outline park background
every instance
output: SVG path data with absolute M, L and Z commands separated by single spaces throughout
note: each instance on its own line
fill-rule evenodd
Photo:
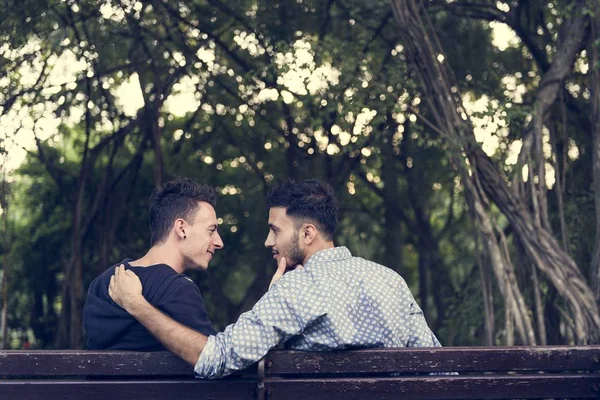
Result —
M 265 195 L 278 180 L 319 177 L 331 183 L 341 199 L 341 221 L 334 241 L 356 254 L 391 267 L 406 279 L 435 333 L 445 346 L 597 343 L 599 339 L 600 191 L 600 13 L 597 1 L 381 0 L 154 0 L 150 1 L 20 0 L 0 4 L 0 333 L 3 348 L 81 348 L 84 342 L 81 314 L 89 282 L 112 264 L 126 257 L 140 257 L 149 246 L 147 199 L 155 186 L 182 175 L 216 187 L 224 250 L 217 252 L 207 272 L 190 274 L 202 291 L 210 317 L 220 330 L 261 298 L 276 267 L 263 243 L 267 233 Z

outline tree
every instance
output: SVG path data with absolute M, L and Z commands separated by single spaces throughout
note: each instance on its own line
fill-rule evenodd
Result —
M 459 150 L 465 152 L 475 178 L 473 189 L 467 190 L 473 204 L 472 208 L 478 212 L 480 227 L 487 237 L 491 237 L 491 226 L 486 223 L 485 213 L 482 209 L 483 200 L 476 199 L 484 193 L 491 198 L 508 219 L 529 256 L 540 270 L 545 273 L 568 304 L 572 315 L 577 342 L 595 341 L 600 323 L 600 316 L 591 291 L 575 262 L 560 246 L 548 230 L 544 211 L 536 210 L 537 214 L 533 215 L 527 211 L 524 200 L 511 192 L 491 161 L 479 146 L 475 145 L 471 126 L 459 115 L 465 111 L 456 90 L 452 90 L 455 84 L 451 71 L 440 62 L 436 54 L 443 54 L 434 36 L 426 30 L 428 26 L 420 15 L 420 2 L 392 2 L 395 15 L 405 34 L 408 59 L 414 64 L 428 97 L 440 133 L 459 143 Z M 549 84 L 544 85 L 544 79 L 534 107 L 533 134 L 540 136 L 536 141 L 541 142 L 541 131 L 547 111 L 556 98 L 556 83 L 574 60 L 576 49 L 581 45 L 587 20 L 582 14 L 583 2 L 576 2 L 571 20 L 566 22 L 565 36 L 557 52 L 557 58 L 547 74 Z M 534 197 L 542 209 L 546 208 L 545 185 Z M 491 243 L 487 248 L 492 255 L 500 252 Z M 465 185 L 470 179 L 466 173 L 466 169 L 463 165 Z M 538 175 L 541 184 L 546 185 L 542 175 Z M 504 268 L 502 261 L 497 261 L 498 268 Z M 478 192 L 476 186 L 481 186 L 482 192 Z M 527 140 L 523 151 L 527 151 Z M 529 321 L 527 330 L 532 329 Z
M 109 1 L 102 3 L 81 0 L 68 2 L 19 2 L 4 11 L 0 34 L 6 44 L 0 48 L 0 123 L 12 138 L 29 133 L 36 140 L 21 168 L 11 172 L 9 225 L 15 230 L 8 257 L 12 279 L 8 328 L 29 327 L 39 347 L 78 347 L 82 345 L 81 309 L 88 283 L 115 261 L 141 254 L 149 245 L 145 212 L 152 186 L 176 176 L 189 176 L 219 189 L 218 209 L 225 246 L 206 273 L 196 276 L 214 324 L 222 328 L 254 304 L 266 289 L 274 266 L 263 244 L 267 212 L 263 198 L 273 183 L 286 177 L 300 179 L 319 176 L 329 181 L 342 198 L 342 219 L 334 241 L 400 272 L 410 285 L 443 344 L 562 343 L 586 339 L 596 311 L 588 303 L 596 222 L 587 217 L 597 209 L 589 183 L 593 174 L 591 122 L 580 115 L 592 114 L 593 75 L 582 69 L 585 58 L 580 52 L 594 43 L 584 33 L 590 16 L 576 12 L 582 5 L 568 2 L 431 2 L 398 30 L 389 2 L 280 0 L 274 2 L 174 1 Z M 501 51 L 494 43 L 495 23 L 510 25 L 520 40 Z M 575 325 L 562 309 L 580 304 Z M 578 291 L 560 285 L 566 273 L 576 280 Z M 428 41 L 405 40 L 408 32 Z M 555 170 L 555 186 L 544 186 Z M 475 103 L 486 101 L 488 105 L 472 112 Z M 522 142 L 520 160 L 512 155 Z M 465 121 L 457 107 L 471 117 Z

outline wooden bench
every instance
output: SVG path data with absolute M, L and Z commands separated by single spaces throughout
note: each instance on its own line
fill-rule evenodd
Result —
M 600 346 L 553 346 L 549 347 L 485 347 L 422 349 L 377 349 L 315 353 L 292 351 L 273 351 L 255 366 L 227 378 L 215 380 L 194 379 L 192 368 L 169 353 L 150 353 L 99 351 L 0 351 L 0 399 L 287 399 L 417 399 L 600 398 Z M 431 375 L 450 371 L 458 372 L 458 375 Z

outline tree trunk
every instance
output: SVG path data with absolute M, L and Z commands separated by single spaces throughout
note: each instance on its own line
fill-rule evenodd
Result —
M 158 186 L 162 185 L 164 172 L 164 164 L 162 152 L 161 139 L 162 133 L 161 128 L 159 125 L 160 112 L 158 110 L 155 115 L 151 125 L 155 159 L 154 172 L 154 177 L 155 185 Z
M 543 141 L 543 130 L 547 115 L 558 97 L 559 89 L 564 85 L 564 80 L 571 71 L 573 62 L 585 37 L 587 25 L 587 18 L 577 14 L 582 10 L 576 8 L 573 12 L 574 16 L 565 22 L 560 38 L 562 42 L 559 46 L 551 68 L 545 73 L 539 88 L 534 104 L 534 110 L 532 118 L 532 133 L 529 140 L 525 140 L 521 154 L 528 154 L 529 147 L 533 141 L 533 155 L 530 160 L 529 169 L 530 173 L 538 178 L 537 184 L 532 183 L 534 190 L 533 197 L 537 202 L 536 218 L 545 230 L 550 230 L 548 215 L 547 192 L 545 174 L 545 160 L 542 149 Z M 581 0 L 576 3 L 581 7 L 586 2 Z
M 8 284 L 9 272 L 8 253 L 4 251 L 3 258 L 3 263 L 2 286 L 2 309 L 0 317 L 0 327 L 2 338 L 2 349 L 8 349 L 8 327 L 7 323 L 8 305 Z
M 2 309 L 0 315 L 0 333 L 2 337 L 2 349 L 8 349 L 8 326 L 7 322 L 8 306 L 8 284 L 10 276 L 8 254 L 11 244 L 11 237 L 9 228 L 8 215 L 9 204 L 8 201 L 8 187 L 6 165 L 6 158 L 9 156 L 2 146 L 0 152 L 3 156 L 4 163 L 0 167 L 1 178 L 0 187 L 0 208 L 2 212 L 0 229 L 1 237 L 0 247 L 3 254 L 2 268 L 2 278 L 1 289 Z M 4 144 L 3 140 L 0 144 Z
M 385 127 L 385 135 L 384 142 L 382 146 L 382 161 L 381 176 L 384 183 L 383 192 L 383 198 L 385 218 L 384 249 L 385 247 L 384 265 L 396 271 L 401 275 L 406 276 L 403 259 L 403 239 L 401 217 L 395 210 L 400 199 L 400 191 L 398 183 L 398 171 L 396 167 L 397 162 L 392 142 L 392 137 L 395 131 L 396 125 Z
M 428 303 L 428 299 L 430 294 L 429 281 L 430 281 L 429 274 L 429 268 L 430 266 L 428 253 L 419 248 L 418 255 L 418 261 L 419 283 L 419 302 L 424 313 L 428 321 L 431 321 L 431 315 L 430 308 Z M 439 318 L 436 319 L 439 321 Z
M 9 270 L 8 253 L 10 246 L 10 238 L 8 222 L 8 186 L 5 165 L 2 165 L 0 171 L 2 174 L 2 178 L 0 190 L 0 208 L 2 211 L 2 223 L 0 227 L 2 235 L 2 243 L 0 243 L 3 254 L 3 268 L 1 289 L 2 307 L 0 318 L 0 333 L 2 336 L 2 349 L 8 349 L 8 329 L 7 325 L 8 303 L 8 290 Z
M 482 171 L 482 186 L 486 192 L 508 219 L 529 257 L 535 264 L 548 278 L 568 304 L 575 325 L 576 339 L 578 343 L 594 342 L 598 340 L 600 331 L 600 319 L 594 296 L 583 275 L 573 260 L 561 247 L 557 240 L 543 227 L 537 228 L 534 218 L 526 211 L 521 199 L 516 198 L 510 191 L 500 176 L 490 160 L 481 149 L 475 149 L 472 154 L 479 162 L 478 170 Z
M 89 107 L 86 107 L 86 139 L 84 145 L 84 149 L 78 181 L 77 190 L 73 212 L 73 218 L 71 232 L 71 257 L 66 266 L 64 275 L 62 304 L 57 345 L 60 348 L 83 348 L 83 328 L 81 312 L 83 308 L 84 298 L 82 263 L 82 218 L 86 187 L 91 166 L 89 145 L 91 136 L 91 117 Z M 88 101 L 89 99 L 90 87 L 88 79 Z
M 553 158 L 553 165 L 555 172 L 555 185 L 554 192 L 556 196 L 560 225 L 561 239 L 564 250 L 569 254 L 568 243 L 569 241 L 565 214 L 564 199 L 564 185 L 562 177 L 564 168 L 566 167 L 565 163 L 561 164 L 559 160 L 560 156 L 557 143 L 558 139 L 557 138 L 559 130 L 557 127 L 551 134 L 551 139 Z M 566 119 L 564 102 L 561 101 L 562 125 L 566 126 Z
M 488 201 L 475 187 L 476 173 L 470 178 L 467 173 L 461 173 L 468 205 L 479 234 L 482 239 L 488 254 L 491 266 L 499 285 L 500 291 L 504 298 L 507 333 L 507 343 L 513 343 L 512 330 L 515 325 L 522 341 L 522 343 L 535 346 L 536 342 L 530 317 L 521 292 L 517 284 L 514 274 L 514 268 L 509 256 L 505 238 L 501 230 L 496 228 L 485 207 Z M 496 236 L 497 231 L 501 236 L 499 242 Z
M 401 32 L 403 36 L 407 59 L 419 77 L 430 110 L 435 118 L 437 133 L 447 138 L 452 151 L 456 154 L 465 153 L 482 190 L 504 213 L 531 260 L 549 279 L 567 303 L 571 314 L 578 343 L 596 342 L 600 337 L 600 317 L 594 295 L 574 261 L 561 247 L 551 233 L 543 226 L 538 228 L 532 215 L 527 211 L 524 201 L 513 194 L 491 160 L 476 142 L 471 124 L 462 105 L 462 100 L 450 68 L 442 62 L 438 61 L 438 55 L 443 53 L 426 14 L 421 14 L 421 3 L 417 0 L 392 0 L 392 7 Z M 577 2 L 574 12 L 576 16 L 566 25 L 573 30 L 578 29 L 576 22 L 585 27 L 585 20 L 579 21 L 582 4 Z M 573 46 L 573 41 L 565 40 L 560 46 Z M 558 54 L 566 49 L 560 48 Z
M 408 197 L 414 216 L 414 221 L 404 213 L 404 219 L 408 226 L 408 230 L 417 236 L 416 244 L 420 259 L 422 258 L 423 264 L 420 263 L 420 277 L 421 287 L 431 295 L 435 309 L 435 320 L 431 316 L 431 311 L 428 318 L 435 330 L 444 323 L 451 301 L 456 297 L 456 292 L 452 284 L 448 268 L 445 264 L 439 245 L 440 237 L 436 237 L 431 221 L 431 217 L 424 206 L 421 195 L 418 191 L 422 184 L 416 175 L 416 167 L 409 167 L 408 158 L 415 158 L 411 127 L 408 118 L 404 125 L 405 130 L 400 144 L 399 157 L 403 165 L 407 182 Z M 396 214 L 400 215 L 400 203 L 396 202 L 394 204 Z M 427 303 L 423 298 L 424 307 Z M 423 271 L 424 267 L 428 270 Z
M 542 299 L 541 294 L 540 283 L 537 274 L 537 270 L 535 266 L 531 266 L 532 274 L 532 281 L 534 293 L 535 314 L 538 330 L 538 337 L 540 345 L 547 345 L 547 338 L 544 320 L 544 311 Z
M 565 21 L 559 35 L 557 50 L 551 66 L 542 78 L 534 104 L 534 112 L 532 122 L 532 132 L 524 135 L 522 148 L 519 154 L 513 181 L 520 180 L 521 168 L 530 152 L 535 140 L 541 140 L 541 131 L 546 118 L 559 93 L 563 86 L 564 80 L 571 74 L 574 61 L 584 41 L 589 20 L 584 14 L 583 9 L 585 0 L 578 0 L 573 4 L 572 17 Z
M 2 308 L 0 316 L 0 327 L 2 338 L 2 349 L 8 349 L 8 326 L 7 322 L 8 306 L 8 286 L 9 276 L 8 247 L 5 247 L 3 255 L 3 263 L 2 286 L 1 288 L 2 292 Z M 7 209 L 3 203 L 2 210 L 3 208 L 3 218 L 4 232 L 6 235 L 5 240 L 8 245 L 8 240 Z
M 494 328 L 495 322 L 493 304 L 493 292 L 489 271 L 487 265 L 490 264 L 485 261 L 480 248 L 480 237 L 478 229 L 474 229 L 474 238 L 477 263 L 480 274 L 480 279 L 484 309 L 485 346 L 494 346 Z
M 81 348 L 83 344 L 81 313 L 84 300 L 84 294 L 82 278 L 82 254 L 81 225 L 83 206 L 83 201 L 87 177 L 87 173 L 84 173 L 80 178 L 76 204 L 73 213 L 73 219 L 71 235 L 71 256 L 65 268 L 65 270 L 62 293 L 62 304 L 57 345 L 60 348 Z
M 423 284 L 425 288 L 435 288 L 435 290 L 428 290 L 432 297 L 436 312 L 436 317 L 431 324 L 436 330 L 445 320 L 450 300 L 456 296 L 456 295 L 447 267 L 441 255 L 438 239 L 434 235 L 429 216 L 422 208 L 411 201 L 415 215 L 417 230 L 416 234 L 418 238 L 417 245 L 420 259 L 423 256 L 425 263 L 422 267 L 427 268 L 424 278 L 426 280 Z
M 596 17 L 592 20 L 591 27 L 591 33 L 590 44 L 588 52 L 590 83 L 591 101 L 592 106 L 591 121 L 593 144 L 593 173 L 594 181 L 593 185 L 594 191 L 596 219 L 596 236 L 591 267 L 592 283 L 596 302 L 600 305 L 600 54 L 598 42 L 600 39 L 600 6 L 596 5 L 594 11 Z

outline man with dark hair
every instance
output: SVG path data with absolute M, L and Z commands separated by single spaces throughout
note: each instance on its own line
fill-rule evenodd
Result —
M 84 324 L 87 335 L 86 349 L 112 349 L 145 351 L 164 350 L 162 344 L 128 313 L 111 300 L 108 294 L 108 286 L 117 266 L 123 264 L 128 271 L 134 271 L 144 285 L 143 295 L 152 305 L 182 324 L 204 335 L 211 335 L 216 333 L 206 312 L 200 291 L 191 279 L 182 273 L 187 270 L 206 270 L 215 251 L 224 246 L 217 230 L 218 224 L 215 211 L 216 197 L 214 189 L 206 185 L 201 185 L 183 177 L 155 189 L 150 199 L 149 214 L 152 247 L 144 256 L 136 260 L 126 259 L 108 269 L 91 283 L 83 313 Z
M 314 179 L 297 183 L 292 180 L 287 180 L 267 195 L 266 202 L 269 209 L 269 233 L 265 242 L 265 246 L 272 249 L 275 259 L 279 260 L 282 256 L 287 260 L 288 268 L 304 263 L 312 254 L 302 249 L 300 238 L 303 224 L 312 224 L 316 227 L 326 246 L 333 247 L 333 235 L 338 223 L 339 207 L 332 188 L 329 185 Z M 287 226 L 286 222 L 290 223 L 294 226 Z M 324 246 L 317 246 L 317 250 Z M 286 233 L 292 237 L 286 237 Z M 276 243 L 282 243 L 279 247 Z
M 429 328 L 420 309 L 403 279 L 391 269 L 352 255 L 346 247 L 334 247 L 333 234 L 337 226 L 339 210 L 333 191 L 329 185 L 316 180 L 297 182 L 289 180 L 270 192 L 267 199 L 269 207 L 269 232 L 264 245 L 271 249 L 279 267 L 270 289 L 251 310 L 241 315 L 236 323 L 228 326 L 222 333 L 207 337 L 184 327 L 158 311 L 144 299 L 142 286 L 135 274 L 118 267 L 109 287 L 110 296 L 150 330 L 171 351 L 194 366 L 196 374 L 202 377 L 215 378 L 224 376 L 258 361 L 271 349 L 282 342 L 291 349 L 316 351 L 368 347 L 439 347 L 440 343 Z M 298 264 L 304 265 L 281 276 L 285 267 L 294 268 Z

